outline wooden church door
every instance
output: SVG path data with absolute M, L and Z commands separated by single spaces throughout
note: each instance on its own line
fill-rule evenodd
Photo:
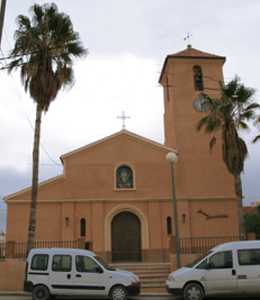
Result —
M 141 226 L 139 218 L 135 214 L 128 212 L 122 212 L 115 216 L 112 221 L 112 262 L 121 261 L 141 261 Z

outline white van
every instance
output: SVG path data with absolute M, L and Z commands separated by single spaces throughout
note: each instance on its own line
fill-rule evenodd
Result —
M 103 260 L 90 251 L 77 249 L 54 248 L 44 249 L 32 249 L 29 253 L 26 266 L 26 276 L 24 284 L 24 290 L 31 292 L 33 300 L 46 300 L 51 298 L 51 296 L 61 295 L 66 296 L 92 296 L 109 297 L 113 300 L 125 300 L 129 296 L 137 296 L 140 292 L 140 279 L 133 273 L 126 271 L 111 268 L 105 264 Z
M 200 300 L 207 296 L 233 295 L 235 296 L 260 295 L 260 241 L 241 241 L 239 242 L 232 242 L 219 245 L 209 251 L 209 253 L 203 258 L 196 261 L 188 266 L 181 268 L 170 274 L 166 282 L 166 287 L 169 293 L 184 296 L 184 300 Z

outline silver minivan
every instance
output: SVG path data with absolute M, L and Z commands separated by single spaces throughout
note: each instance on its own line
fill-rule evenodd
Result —
M 226 296 L 231 295 L 233 296 L 260 295 L 260 241 L 240 241 L 238 242 L 232 242 L 221 244 L 210 250 L 206 256 L 187 266 L 181 268 L 170 274 L 166 282 L 166 286 L 169 293 L 176 295 L 183 295 L 185 300 L 201 300 L 207 296 Z

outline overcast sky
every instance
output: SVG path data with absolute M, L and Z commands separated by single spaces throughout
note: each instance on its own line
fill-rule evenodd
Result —
M 192 35 L 191 43 L 194 48 L 228 57 L 224 69 L 225 81 L 230 80 L 237 73 L 246 85 L 257 89 L 256 99 L 260 99 L 260 60 L 259 56 L 260 50 L 259 32 L 260 24 L 260 0 L 254 0 L 199 0 L 195 1 L 187 0 L 178 1 L 168 0 L 57 0 L 55 2 L 60 10 L 69 14 L 85 45 L 89 50 L 89 55 L 83 60 L 78 61 L 75 66 L 76 82 L 72 88 L 60 94 L 51 106 L 49 112 L 43 117 L 40 178 L 45 179 L 63 172 L 58 157 L 62 154 L 120 130 L 121 122 L 116 118 L 124 109 L 131 118 L 127 123 L 127 129 L 163 143 L 163 98 L 162 89 L 158 84 L 158 78 L 165 55 L 183 50 L 187 45 L 183 38 L 189 31 Z M 31 184 L 31 156 L 32 148 L 35 107 L 30 98 L 24 92 L 17 74 L 10 76 L 0 70 L 1 99 L 0 104 L 0 198 Z M 260 199 L 259 169 L 260 161 L 260 143 L 252 145 L 249 141 L 248 145 L 250 154 L 243 179 L 244 192 L 247 203 Z M 20 14 L 28 14 L 28 9 L 36 1 L 24 0 L 7 0 L 6 16 L 0 56 L 7 56 L 12 47 L 16 16 Z M 0 230 L 5 225 L 3 202 L 0 206 Z

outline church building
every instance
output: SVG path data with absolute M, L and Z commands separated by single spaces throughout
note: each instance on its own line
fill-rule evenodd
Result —
M 131 261 L 153 262 L 168 261 L 170 236 L 175 235 L 172 198 L 172 165 L 165 158 L 169 152 L 177 153 L 178 160 L 174 166 L 175 187 L 177 203 L 177 219 L 181 239 L 188 238 L 238 236 L 237 206 L 235 196 L 233 178 L 228 172 L 222 160 L 221 143 L 217 144 L 212 153 L 209 152 L 209 135 L 196 129 L 197 124 L 207 111 L 204 94 L 214 97 L 219 97 L 219 81 L 223 81 L 223 68 L 225 57 L 203 52 L 189 46 L 185 50 L 167 56 L 163 65 L 159 80 L 164 92 L 164 145 L 124 129 L 112 135 L 62 155 L 63 174 L 39 184 L 37 215 L 37 240 L 56 241 L 65 241 L 81 239 L 95 252 L 112 262 Z M 7 241 L 26 241 L 28 224 L 31 189 L 27 188 L 4 198 L 8 206 Z

